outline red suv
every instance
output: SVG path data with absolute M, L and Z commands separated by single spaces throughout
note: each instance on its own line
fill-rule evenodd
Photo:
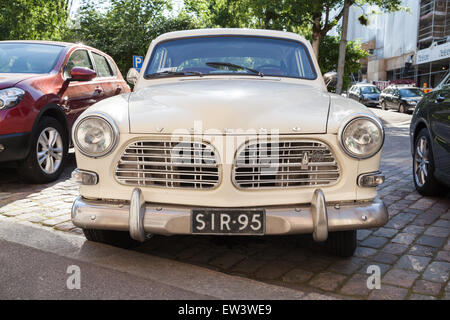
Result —
M 91 105 L 103 99 L 122 93 L 131 92 L 112 58 L 98 50 L 79 44 L 36 41 L 0 41 L 0 165 L 7 163 L 17 163 L 19 168 L 18 172 L 26 180 L 33 183 L 46 183 L 57 179 L 63 169 L 65 159 L 71 139 L 71 127 L 78 116 Z

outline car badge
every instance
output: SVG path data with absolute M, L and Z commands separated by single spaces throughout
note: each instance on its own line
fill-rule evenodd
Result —
M 309 156 L 307 152 L 306 151 L 303 155 L 303 156 L 301 164 L 301 169 L 303 170 L 307 170 L 309 167 Z

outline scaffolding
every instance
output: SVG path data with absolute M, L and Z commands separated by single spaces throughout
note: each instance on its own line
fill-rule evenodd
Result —
M 422 0 L 420 4 L 420 17 L 418 31 L 418 50 L 428 48 L 434 42 L 447 41 L 447 38 L 450 37 L 450 0 Z

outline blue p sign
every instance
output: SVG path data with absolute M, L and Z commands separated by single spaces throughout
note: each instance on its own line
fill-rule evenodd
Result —
M 133 56 L 133 67 L 136 69 L 140 72 L 141 69 L 143 64 L 143 60 L 144 60 L 142 56 Z

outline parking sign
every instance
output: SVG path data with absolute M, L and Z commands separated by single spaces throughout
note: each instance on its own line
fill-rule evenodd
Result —
M 141 69 L 143 64 L 143 60 L 144 60 L 142 56 L 133 56 L 133 67 L 136 69 L 140 72 Z

